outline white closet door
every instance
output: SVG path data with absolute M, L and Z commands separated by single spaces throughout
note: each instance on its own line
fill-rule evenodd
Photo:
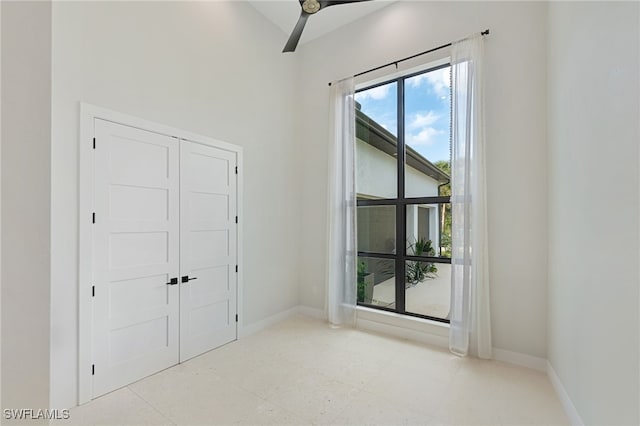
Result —
M 181 362 L 236 339 L 236 300 L 237 296 L 236 263 L 236 196 L 237 183 L 235 171 L 236 163 L 236 153 L 186 141 L 181 141 L 181 257 L 180 358 Z
M 95 119 L 96 146 L 95 150 L 94 203 L 95 207 L 94 242 L 94 277 L 92 358 L 95 366 L 92 397 L 99 396 L 177 363 L 179 359 L 179 285 L 169 285 L 171 278 L 179 278 L 179 141 L 174 138 L 102 120 Z

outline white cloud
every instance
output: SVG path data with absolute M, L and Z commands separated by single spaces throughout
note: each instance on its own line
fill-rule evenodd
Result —
M 445 133 L 445 131 L 437 128 L 433 126 L 443 117 L 432 110 L 425 113 L 419 113 L 414 114 L 411 120 L 407 125 L 407 144 L 414 147 L 419 145 L 424 146 L 431 145 L 436 142 L 438 136 Z
M 446 96 L 449 94 L 450 86 L 450 67 L 448 67 L 426 74 L 428 82 L 430 83 L 433 91 L 439 96 Z
M 420 128 L 427 127 L 432 125 L 442 117 L 431 110 L 424 114 L 416 113 L 413 117 L 412 121 L 408 125 L 409 129 L 413 129 L 414 130 Z
M 427 74 L 420 74 L 418 75 L 410 78 L 406 80 L 408 82 L 409 86 L 413 88 L 417 88 L 421 86 L 423 82 L 425 82 L 427 78 Z
M 391 85 L 382 85 L 384 86 L 379 86 L 356 94 L 356 100 L 361 101 L 370 98 L 374 100 L 381 100 L 387 97 Z
M 407 144 L 412 147 L 419 146 L 419 145 L 424 146 L 432 145 L 436 141 L 436 137 L 444 133 L 444 131 L 436 129 L 432 127 L 426 127 L 416 133 L 412 133 L 407 135 Z
M 429 84 L 433 93 L 440 97 L 448 95 L 450 86 L 450 67 L 446 67 L 438 70 L 423 74 L 418 75 L 407 80 L 411 88 L 420 88 L 425 82 Z

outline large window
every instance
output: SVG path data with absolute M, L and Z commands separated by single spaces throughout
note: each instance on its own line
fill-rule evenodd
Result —
M 356 186 L 357 190 L 358 304 L 374 308 L 447 322 L 450 308 L 451 219 L 450 208 L 450 144 L 451 124 L 450 65 L 440 66 L 363 88 L 356 92 Z

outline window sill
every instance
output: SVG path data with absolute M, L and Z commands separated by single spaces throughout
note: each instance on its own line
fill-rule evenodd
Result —
M 448 348 L 449 342 L 449 324 L 415 317 L 358 306 L 356 309 L 356 328 L 366 330 L 392 335 L 392 336 Z

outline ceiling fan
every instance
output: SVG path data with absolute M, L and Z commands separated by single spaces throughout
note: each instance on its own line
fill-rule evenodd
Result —
M 368 0 L 299 0 L 301 8 L 301 14 L 282 52 L 291 52 L 295 51 L 308 17 L 327 7 L 337 5 L 351 3 L 355 3 L 363 1 L 370 1 Z

